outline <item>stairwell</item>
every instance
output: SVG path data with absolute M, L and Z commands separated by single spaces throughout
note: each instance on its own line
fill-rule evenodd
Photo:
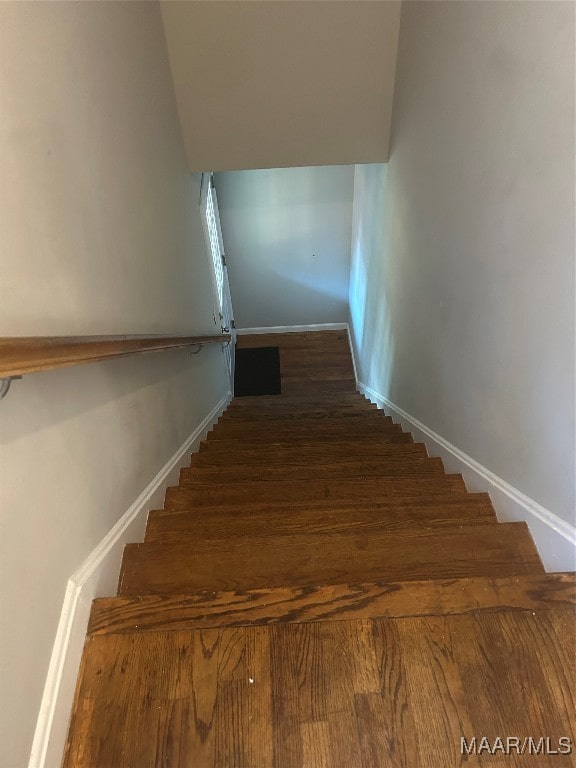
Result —
M 498 523 L 488 494 L 467 492 L 461 476 L 446 474 L 440 459 L 428 457 L 426 449 L 357 392 L 347 336 L 341 331 L 239 337 L 239 346 L 280 346 L 283 395 L 235 399 L 181 475 L 179 486 L 167 491 L 164 509 L 150 512 L 144 543 L 126 546 L 116 597 L 98 599 L 93 605 L 63 764 L 65 768 L 374 768 L 450 768 L 454 766 L 575 766 L 574 604 L 575 574 L 546 574 L 525 523 Z M 571 739 L 573 754 L 566 754 L 563 739 Z

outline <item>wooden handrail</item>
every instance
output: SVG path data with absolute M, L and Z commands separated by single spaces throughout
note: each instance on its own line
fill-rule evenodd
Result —
M 105 336 L 55 337 L 8 337 L 0 338 L 0 379 L 9 379 L 31 373 L 137 354 L 193 346 L 202 346 L 213 343 L 230 342 L 232 336 L 225 334 L 209 336 L 116 335 Z

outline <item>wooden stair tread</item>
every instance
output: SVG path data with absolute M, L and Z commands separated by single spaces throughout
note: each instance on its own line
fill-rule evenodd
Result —
M 327 500 L 332 499 L 361 501 L 359 500 L 375 501 L 398 497 L 440 495 L 465 492 L 465 486 L 461 475 L 434 475 L 424 479 L 405 476 L 378 478 L 353 478 L 325 480 L 258 480 L 229 482 L 225 485 L 188 482 L 185 485 L 167 488 L 165 504 L 166 508 L 181 508 L 181 504 L 188 505 L 192 502 L 199 504 L 207 502 L 214 503 L 215 499 L 224 500 L 229 504 L 234 503 L 283 500 Z
M 315 515 L 323 513 L 346 516 L 350 518 L 361 517 L 363 513 L 373 514 L 379 512 L 384 516 L 396 516 L 400 519 L 420 516 L 424 519 L 450 519 L 456 515 L 466 515 L 489 514 L 496 520 L 495 514 L 489 495 L 485 493 L 451 493 L 421 496 L 401 495 L 374 500 L 345 499 L 335 498 L 331 499 L 291 500 L 281 499 L 274 501 L 251 501 L 249 505 L 222 502 L 211 506 L 204 504 L 197 506 L 193 504 L 186 510 L 172 510 L 167 508 L 150 511 L 148 521 L 150 522 L 162 517 L 173 518 L 181 514 L 195 515 L 201 519 L 211 516 L 246 516 L 257 515 L 268 516 L 275 519 L 280 516 L 293 516 L 301 514 Z
M 320 397 L 315 399 L 301 396 L 297 398 L 279 395 L 265 401 L 264 396 L 233 398 L 223 415 L 240 415 L 248 412 L 265 417 L 277 413 L 287 413 L 291 410 L 300 413 L 315 412 L 353 414 L 354 413 L 384 413 L 376 405 L 357 393 L 351 393 L 352 396 L 344 394 L 335 398 Z
M 295 423 L 283 426 L 282 429 L 268 428 L 260 428 L 258 424 L 253 424 L 247 429 L 242 425 L 217 425 L 208 434 L 208 440 L 240 437 L 247 440 L 262 439 L 280 441 L 288 439 L 304 439 L 313 431 L 316 439 L 331 440 L 346 440 L 350 442 L 356 439 L 372 438 L 380 436 L 394 435 L 404 433 L 400 425 L 387 425 L 382 423 L 371 425 L 367 424 L 347 427 L 341 424 L 332 424 L 312 425 L 297 421 Z
M 559 734 L 570 734 L 576 696 L 572 657 L 573 609 L 556 608 L 547 610 L 340 621 L 92 636 L 87 644 L 73 711 L 63 768 L 129 768 L 243 766 L 262 768 L 300 768 L 306 766 L 337 768 L 446 768 L 462 764 L 460 737 L 552 734 L 556 744 Z M 517 764 L 547 768 L 573 767 L 573 755 L 539 755 L 533 760 L 525 756 Z M 484 754 L 465 758 L 470 767 L 494 765 Z
M 323 415 L 315 416 L 305 416 L 291 415 L 286 417 L 278 415 L 274 418 L 258 419 L 251 417 L 245 418 L 222 418 L 216 423 L 211 431 L 223 431 L 224 429 L 232 431 L 258 431 L 264 433 L 286 430 L 290 432 L 297 427 L 303 427 L 315 429 L 333 429 L 337 427 L 343 430 L 364 429 L 368 428 L 377 432 L 386 430 L 395 427 L 390 417 L 377 413 L 366 415 L 362 414 L 346 416 Z
M 232 403 L 220 418 L 228 420 L 253 418 L 259 420 L 270 420 L 280 418 L 305 418 L 309 416 L 313 418 L 330 417 L 356 418 L 358 416 L 374 415 L 378 417 L 387 415 L 383 411 L 378 409 L 375 405 L 368 403 L 363 404 L 350 402 L 346 404 L 326 404 L 312 403 L 308 405 L 290 403 L 275 405 L 258 404 L 258 405 L 238 407 Z
M 313 428 L 297 422 L 290 426 L 279 429 L 265 429 L 261 430 L 254 426 L 247 430 L 237 426 L 231 428 L 227 426 L 217 427 L 207 435 L 206 441 L 210 443 L 241 439 L 247 442 L 270 442 L 305 441 L 312 432 L 311 441 L 342 443 L 350 444 L 356 441 L 373 440 L 380 437 L 384 443 L 389 438 L 395 438 L 401 435 L 405 434 L 399 425 L 385 426 L 381 427 L 359 426 L 347 429 L 341 426 L 325 426 Z
M 283 376 L 281 382 L 282 391 L 293 393 L 326 392 L 338 393 L 343 392 L 351 392 L 355 390 L 356 386 L 354 378 L 337 380 L 322 380 L 315 382 L 293 380 L 288 380 Z
M 288 444 L 285 440 L 277 440 L 273 437 L 266 442 L 266 451 L 262 451 L 262 440 L 244 440 L 240 438 L 232 438 L 228 440 L 205 440 L 200 443 L 199 454 L 192 454 L 191 456 L 206 454 L 220 454 L 227 444 L 236 454 L 240 451 L 246 452 L 255 450 L 265 454 L 287 452 L 297 453 L 303 451 L 318 453 L 323 452 L 327 455 L 346 452 L 346 455 L 353 455 L 358 451 L 362 452 L 366 449 L 375 452 L 380 450 L 384 452 L 392 451 L 395 444 L 410 445 L 414 444 L 412 436 L 408 433 L 390 435 L 373 437 L 364 439 L 361 446 L 357 446 L 348 440 L 336 440 L 328 441 L 312 438 L 291 440 Z
M 321 436 L 317 437 L 313 436 L 296 438 L 288 440 L 277 439 L 272 436 L 266 443 L 266 454 L 270 451 L 301 450 L 312 450 L 317 451 L 326 449 L 327 452 L 355 451 L 356 447 L 349 439 L 337 440 L 323 440 Z M 256 449 L 262 451 L 262 438 L 248 440 L 241 437 L 230 437 L 217 440 L 213 439 L 203 440 L 200 444 L 200 453 L 218 453 L 228 450 L 232 451 L 247 450 L 252 451 Z M 414 440 L 411 434 L 406 432 L 396 433 L 376 436 L 370 435 L 362 439 L 361 449 L 365 447 L 377 449 L 385 445 L 412 445 Z
M 457 530 L 427 531 L 418 535 L 373 533 L 369 536 L 354 533 L 262 535 L 215 543 L 213 549 L 198 552 L 191 544 L 130 544 L 125 547 L 118 595 L 183 593 L 200 589 L 239 589 L 291 585 L 312 586 L 316 584 L 382 580 L 410 580 L 494 575 L 501 576 L 544 572 L 526 525 L 522 523 L 501 523 L 496 534 L 493 525 L 460 526 Z M 222 572 L 221 563 L 226 563 L 226 573 Z
M 303 506 L 300 510 L 278 511 L 273 508 L 258 512 L 251 507 L 245 510 L 243 514 L 237 509 L 225 514 L 221 510 L 211 514 L 203 514 L 204 510 L 192 512 L 175 512 L 157 515 L 150 513 L 144 542 L 173 543 L 191 541 L 202 542 L 207 539 L 223 541 L 240 537 L 260 534 L 272 528 L 276 536 L 293 532 L 320 533 L 364 532 L 367 536 L 376 533 L 402 533 L 409 536 L 412 531 L 417 534 L 422 530 L 432 531 L 441 528 L 454 528 L 461 525 L 498 524 L 491 505 L 485 504 L 434 507 L 428 506 L 419 509 L 416 505 L 398 509 L 391 506 L 385 509 L 381 506 L 332 509 L 311 509 Z
M 315 443 L 331 443 L 336 446 L 349 446 L 357 441 L 368 444 L 376 439 L 381 443 L 405 444 L 414 442 L 412 436 L 399 430 L 390 430 L 380 433 L 372 431 L 367 431 L 350 433 L 321 430 L 316 430 L 314 436 L 307 437 L 310 433 L 305 430 L 296 430 L 292 434 L 282 433 L 274 433 L 269 436 L 258 432 L 251 433 L 223 434 L 210 433 L 206 441 L 206 445 L 220 451 L 226 445 L 240 449 L 239 441 L 249 449 L 267 444 L 280 447 L 288 447 L 294 443 L 300 443 L 307 442 L 309 446 L 313 447 Z
M 340 417 L 333 414 L 327 415 L 320 418 L 309 417 L 269 419 L 250 419 L 245 422 L 239 419 L 231 419 L 221 418 L 215 425 L 211 431 L 221 431 L 225 429 L 231 431 L 260 431 L 264 432 L 280 430 L 289 432 L 297 428 L 355 430 L 362 430 L 383 431 L 388 427 L 394 427 L 391 417 L 383 415 L 380 411 L 366 414 L 360 413 L 353 416 Z
M 373 460 L 341 460 L 323 464 L 318 463 L 297 465 L 287 464 L 272 466 L 247 464 L 241 465 L 230 465 L 223 467 L 209 467 L 197 466 L 182 469 L 180 475 L 180 485 L 185 486 L 190 482 L 197 483 L 225 483 L 229 481 L 240 480 L 247 481 L 304 479 L 317 480 L 356 477 L 369 478 L 375 476 L 382 477 L 438 475 L 442 476 L 444 472 L 442 460 L 438 458 L 417 457 L 403 458 L 388 458 L 380 457 Z
M 330 367 L 325 367 L 322 371 L 318 371 L 311 367 L 305 367 L 293 368 L 290 374 L 284 373 L 280 376 L 282 384 L 289 383 L 299 384 L 307 387 L 312 384 L 323 384 L 341 383 L 346 382 L 350 391 L 356 391 L 356 384 L 352 368 L 348 366 L 346 369 Z
M 400 495 L 373 500 L 331 498 L 327 499 L 293 500 L 280 499 L 276 500 L 252 501 L 248 510 L 244 505 L 220 503 L 216 505 L 191 505 L 185 512 L 203 517 L 213 514 L 238 515 L 255 514 L 283 515 L 302 512 L 316 513 L 326 511 L 341 512 L 350 515 L 360 514 L 364 511 L 382 510 L 383 514 L 395 512 L 399 515 L 416 511 L 423 515 L 451 514 L 455 511 L 469 511 L 471 515 L 474 511 L 489 510 L 494 514 L 490 496 L 486 493 L 451 492 L 444 495 Z M 172 517 L 182 512 L 165 508 L 150 511 L 149 517 Z
M 268 441 L 281 442 L 306 439 L 313 429 L 314 439 L 322 441 L 347 442 L 359 441 L 379 437 L 385 442 L 388 437 L 395 437 L 404 433 L 399 425 L 378 427 L 372 428 L 368 426 L 362 427 L 347 428 L 340 426 L 326 426 L 313 428 L 298 423 L 290 427 L 286 427 L 281 430 L 261 430 L 254 428 L 247 430 L 237 427 L 231 428 L 227 427 L 217 428 L 208 433 L 207 441 L 211 442 L 235 439 L 242 439 L 246 441 Z
M 276 346 L 282 351 L 286 349 L 307 349 L 312 350 L 317 349 L 323 356 L 328 355 L 331 349 L 341 349 L 350 354 L 347 331 L 343 330 L 339 331 L 334 330 L 320 332 L 314 331 L 291 332 L 281 334 L 273 333 L 238 335 L 237 340 L 237 349 Z
M 440 580 L 347 584 L 307 587 L 280 587 L 256 590 L 206 592 L 184 595 L 99 598 L 93 602 L 87 635 L 129 632 L 167 631 L 228 626 L 238 626 L 363 618 L 395 618 L 413 616 L 477 613 L 486 611 L 537 610 L 554 607 L 576 607 L 576 573 L 537 573 L 516 576 L 498 577 L 493 576 Z
M 173 542 L 181 536 L 185 540 L 192 536 L 200 540 L 207 536 L 232 537 L 272 527 L 276 534 L 293 530 L 306 530 L 312 533 L 337 531 L 381 529 L 392 533 L 396 531 L 409 531 L 413 529 L 486 524 L 499 525 L 490 500 L 481 493 L 474 497 L 463 496 L 443 497 L 434 504 L 428 499 L 420 505 L 417 500 L 404 504 L 395 503 L 381 504 L 327 504 L 322 502 L 262 504 L 251 504 L 247 507 L 238 506 L 202 507 L 181 512 L 160 510 L 149 512 L 145 541 Z
M 295 362 L 290 366 L 290 374 L 282 374 L 282 380 L 300 380 L 304 381 L 308 380 L 317 381 L 321 380 L 326 381 L 341 379 L 345 379 L 351 382 L 355 391 L 356 387 L 353 368 L 350 363 L 342 364 L 339 360 L 334 360 L 328 365 L 323 366 L 321 371 L 318 370 L 318 366 L 310 360 L 302 364 Z M 285 358 L 283 362 L 287 362 Z
M 297 411 L 332 411 L 336 413 L 340 412 L 377 413 L 381 411 L 375 405 L 357 393 L 343 392 L 345 393 L 319 393 L 315 398 L 299 395 L 247 396 L 233 399 L 224 413 L 240 414 L 244 413 L 263 414 L 284 413 L 289 412 L 293 409 Z
M 292 464 L 318 462 L 324 463 L 327 459 L 338 460 L 372 460 L 378 457 L 388 458 L 427 457 L 426 446 L 422 443 L 410 443 L 402 444 L 379 443 L 375 444 L 354 446 L 338 444 L 320 445 L 322 446 L 306 445 L 299 447 L 267 444 L 265 452 L 260 447 L 238 448 L 232 453 L 226 455 L 223 451 L 205 450 L 193 455 L 191 459 L 191 466 L 228 466 L 245 463 L 256 464 L 266 464 L 286 462 Z
M 314 432 L 314 433 L 290 435 L 274 435 L 266 436 L 266 446 L 282 448 L 299 445 L 306 445 L 311 448 L 320 445 L 329 445 L 343 447 L 354 445 L 355 441 L 350 439 L 350 435 L 340 434 L 325 434 Z M 225 450 L 228 446 L 231 451 L 243 447 L 247 449 L 256 448 L 262 448 L 263 441 L 262 436 L 254 435 L 225 435 L 219 436 L 211 432 L 207 440 L 202 441 L 200 451 L 208 450 L 217 451 Z M 372 433 L 361 435 L 361 441 L 362 445 L 404 444 L 413 443 L 413 438 L 411 434 L 402 432 L 400 428 L 380 433 Z
M 302 395 L 250 396 L 235 398 L 231 401 L 223 415 L 229 413 L 235 415 L 250 413 L 264 417 L 268 415 L 288 413 L 294 410 L 298 412 L 314 412 L 375 413 L 384 412 L 375 405 L 357 393 L 324 393 L 315 398 L 307 397 Z
M 292 423 L 299 420 L 314 420 L 315 425 L 327 419 L 341 420 L 346 424 L 360 423 L 367 420 L 377 423 L 384 422 L 391 423 L 391 417 L 386 416 L 383 412 L 352 408 L 344 410 L 327 409 L 323 410 L 315 409 L 297 410 L 291 408 L 282 412 L 276 411 L 265 413 L 256 413 L 251 411 L 238 413 L 234 412 L 227 412 L 219 418 L 218 424 L 233 424 L 247 422 L 261 424 L 266 424 L 273 422 L 272 426 L 276 427 L 283 422 Z
M 315 393 L 305 396 L 288 395 L 283 393 L 272 395 L 261 395 L 236 397 L 232 400 L 232 404 L 240 406 L 253 403 L 274 404 L 278 403 L 293 402 L 303 404 L 333 401 L 337 403 L 356 402 L 371 403 L 368 399 L 358 391 L 342 395 L 336 395 L 329 393 Z

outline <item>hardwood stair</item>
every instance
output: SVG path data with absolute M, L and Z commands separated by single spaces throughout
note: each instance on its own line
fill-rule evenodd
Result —
M 179 486 L 167 490 L 164 509 L 150 511 L 144 542 L 125 547 L 117 596 L 97 599 L 93 604 L 63 764 L 64 768 L 446 768 L 464 765 L 480 768 L 574 766 L 574 754 L 462 754 L 461 738 L 549 737 L 556 747 L 561 736 L 576 740 L 571 720 L 575 706 L 574 653 L 576 574 L 545 573 L 525 523 L 499 523 L 487 493 L 468 493 L 461 476 L 445 474 L 442 463 L 356 392 L 347 336 L 341 331 L 239 337 L 239 346 L 280 346 L 282 396 L 236 398 L 181 473 Z

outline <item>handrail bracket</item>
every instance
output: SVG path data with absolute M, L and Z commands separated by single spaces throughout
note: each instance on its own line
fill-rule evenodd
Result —
M 16 376 L 11 376 L 3 378 L 0 378 L 0 400 L 2 400 L 8 393 L 11 387 L 12 381 L 22 379 L 22 375 L 14 375 Z

